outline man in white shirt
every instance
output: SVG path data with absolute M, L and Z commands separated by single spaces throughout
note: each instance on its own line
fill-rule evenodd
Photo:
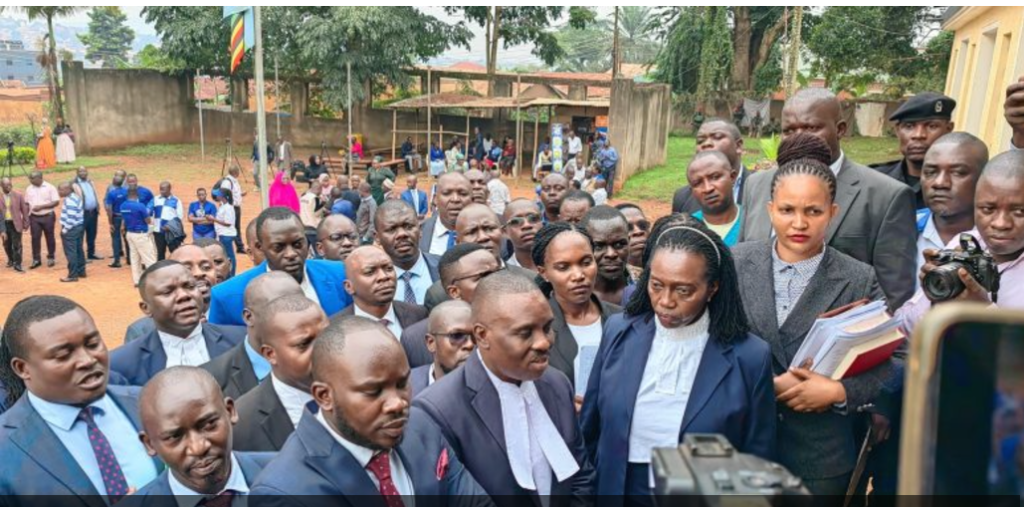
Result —
M 567 159 L 575 159 L 578 155 L 582 154 L 583 146 L 582 141 L 573 130 L 569 130 L 567 141 Z
M 427 332 L 425 336 L 426 346 L 434 359 L 433 363 L 420 366 L 413 369 L 410 376 L 410 382 L 414 398 L 443 377 L 465 363 L 475 349 L 475 344 L 472 339 L 473 323 L 471 307 L 469 303 L 459 300 L 444 301 L 433 309 L 428 319 Z
M 160 193 L 153 199 L 154 216 L 156 220 L 156 230 L 154 234 L 158 260 L 164 260 L 168 251 L 173 252 L 179 247 L 185 238 L 183 221 L 185 217 L 181 201 L 173 195 L 171 183 L 163 180 L 160 184 Z M 168 242 L 166 232 L 170 227 L 180 227 L 181 237 L 174 241 Z M 177 225 L 172 224 L 177 219 Z
M 193 367 L 176 367 L 161 372 L 146 385 L 140 397 L 140 415 L 143 427 L 140 437 L 150 456 L 159 457 L 168 467 L 155 480 L 133 496 L 146 504 L 172 507 L 223 506 L 244 505 L 243 498 L 248 495 L 249 487 L 269 460 L 269 455 L 233 452 L 232 429 L 238 418 L 233 399 L 225 398 L 213 377 L 204 370 Z M 197 441 L 207 445 L 196 446 Z
M 345 261 L 346 277 L 344 284 L 345 291 L 352 296 L 355 303 L 341 313 L 345 315 L 357 315 L 378 321 L 390 330 L 396 339 L 401 338 L 403 329 L 427 317 L 427 313 L 423 306 L 395 301 L 397 282 L 395 267 L 392 261 L 381 248 L 374 246 L 366 246 L 355 249 Z
M 500 170 L 494 169 L 489 172 L 489 181 L 487 182 L 488 196 L 488 204 L 497 215 L 502 215 L 507 205 L 511 200 L 509 187 L 500 179 Z
M 235 209 L 235 229 L 241 232 L 242 216 L 242 201 L 247 192 L 242 187 L 238 179 L 240 172 L 239 166 L 233 164 L 228 170 L 228 174 L 222 181 L 220 188 L 231 193 L 232 197 L 231 203 Z M 241 234 L 237 234 L 235 243 L 238 253 L 245 253 L 245 247 L 242 239 Z
M 317 336 L 328 324 L 327 316 L 317 305 L 304 296 L 294 294 L 272 300 L 255 316 L 254 331 L 261 341 L 258 352 L 271 364 L 271 377 L 238 400 L 239 423 L 235 430 L 235 448 L 242 451 L 277 452 L 294 430 L 306 406 L 312 399 L 310 394 L 312 349 Z

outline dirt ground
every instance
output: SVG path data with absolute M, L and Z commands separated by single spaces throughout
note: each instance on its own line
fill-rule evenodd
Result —
M 142 315 L 137 291 L 132 287 L 130 267 L 115 269 L 108 267 L 112 251 L 108 220 L 101 213 L 96 251 L 104 260 L 91 262 L 87 267 L 88 278 L 75 283 L 66 284 L 58 281 L 67 273 L 58 230 L 56 245 L 57 264 L 54 268 L 41 267 L 35 270 L 26 270 L 31 261 L 31 241 L 27 230 L 23 237 L 26 274 L 21 275 L 0 265 L 0 326 L 4 322 L 10 310 L 17 301 L 33 295 L 52 294 L 64 295 L 82 304 L 93 316 L 107 345 L 113 348 L 122 344 L 126 327 Z M 194 200 L 196 188 L 208 188 L 220 178 L 221 161 L 218 156 L 208 154 L 205 165 L 201 160 L 198 149 L 182 146 L 159 151 L 160 155 L 140 155 L 132 151 L 89 157 L 90 174 L 101 194 L 109 183 L 115 170 L 122 169 L 139 176 L 140 184 L 156 192 L 162 179 L 173 183 L 173 192 L 186 204 Z M 246 186 L 249 193 L 243 200 L 243 225 L 256 216 L 260 209 L 259 197 L 249 174 Z M 534 197 L 533 187 L 528 175 L 509 183 L 514 197 Z M 658 217 L 669 212 L 670 202 L 641 202 L 649 217 Z M 73 177 L 70 167 L 46 174 L 46 180 L 55 184 Z M 253 266 L 247 256 L 238 256 L 238 273 Z M 23 190 L 29 183 L 21 176 L 14 179 L 15 188 Z M 424 174 L 420 187 L 425 188 L 426 178 Z M 305 189 L 305 184 L 297 184 L 300 192 Z M 45 255 L 45 240 L 41 245 Z

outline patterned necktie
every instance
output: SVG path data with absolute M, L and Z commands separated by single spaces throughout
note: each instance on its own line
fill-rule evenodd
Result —
M 411 284 L 411 280 L 414 275 L 411 271 L 406 271 L 401 277 L 405 285 L 404 303 L 416 305 L 417 303 L 416 295 Z
M 380 452 L 371 459 L 366 468 L 377 478 L 379 485 L 379 489 L 384 498 L 387 507 L 404 507 L 403 500 L 392 479 L 389 452 Z
M 215 496 L 205 498 L 198 503 L 199 507 L 230 507 L 233 499 L 236 493 L 232 490 L 226 490 Z
M 95 423 L 95 412 L 99 411 L 94 407 L 84 407 L 80 413 L 79 418 L 87 424 L 87 431 L 92 449 L 99 467 L 99 470 L 111 504 L 118 503 L 128 492 L 128 484 L 111 446 L 108 440 Z
M 456 245 L 457 233 L 454 231 L 449 231 L 448 234 L 449 235 L 447 249 L 451 249 L 452 248 Z

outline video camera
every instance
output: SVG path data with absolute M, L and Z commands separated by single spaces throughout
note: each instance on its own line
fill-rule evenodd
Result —
M 724 436 L 716 434 L 686 434 L 682 444 L 674 448 L 656 448 L 652 450 L 651 472 L 654 479 L 654 494 L 658 505 L 713 507 L 734 505 L 755 506 L 798 506 L 811 505 L 811 497 L 801 480 L 782 466 L 749 454 L 739 453 Z

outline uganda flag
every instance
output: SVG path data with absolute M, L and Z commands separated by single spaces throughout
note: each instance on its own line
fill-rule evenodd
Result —
M 223 17 L 229 19 L 230 37 L 229 47 L 230 61 L 230 72 L 233 73 L 243 59 L 245 52 L 255 44 L 254 25 L 253 11 L 252 7 L 223 7 Z

